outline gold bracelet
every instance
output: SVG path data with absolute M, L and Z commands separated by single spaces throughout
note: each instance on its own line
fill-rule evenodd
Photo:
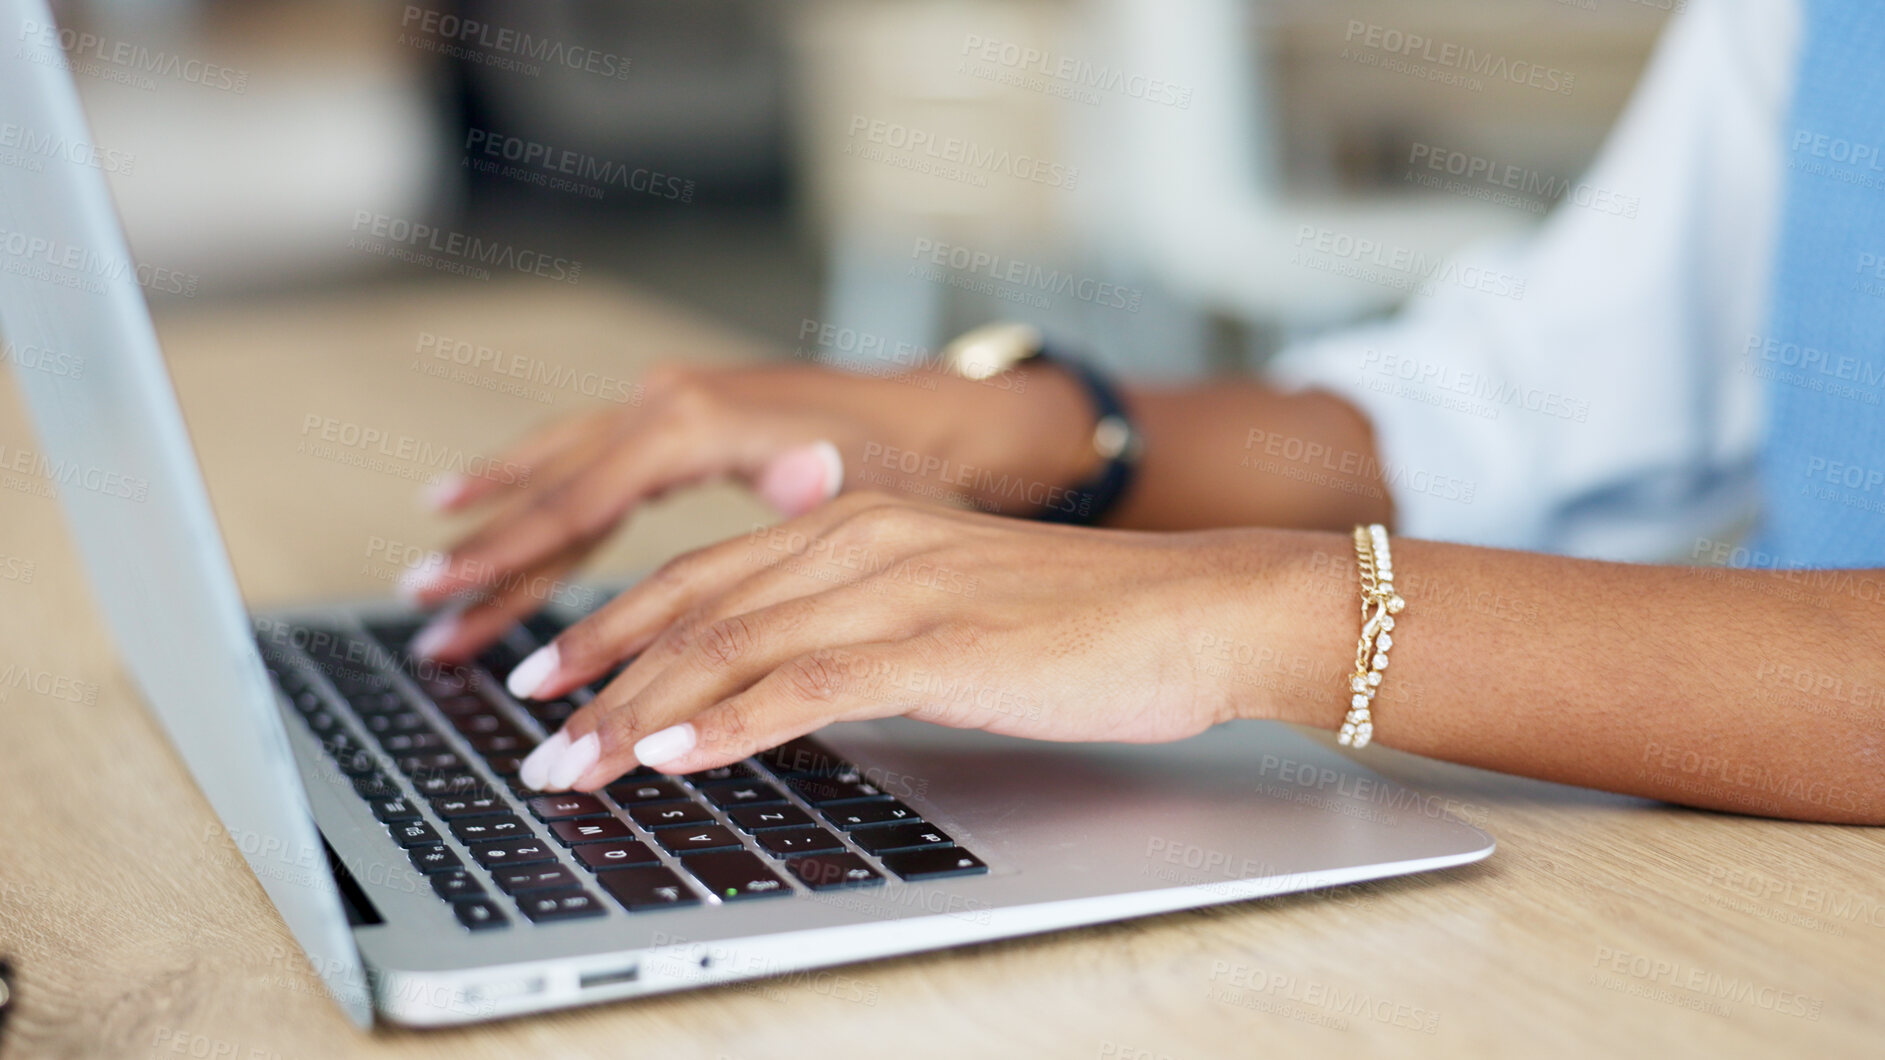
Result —
M 1342 746 L 1365 747 L 1372 738 L 1371 704 L 1380 686 L 1393 640 L 1390 632 L 1395 626 L 1394 616 L 1403 610 L 1406 602 L 1393 587 L 1393 570 L 1387 532 L 1380 523 L 1366 526 L 1357 525 L 1353 532 L 1360 574 L 1362 629 L 1356 652 L 1355 669 L 1350 681 L 1351 705 L 1337 740 Z

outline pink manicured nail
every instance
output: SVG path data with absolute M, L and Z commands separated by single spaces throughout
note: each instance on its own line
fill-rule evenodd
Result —
M 809 511 L 838 494 L 842 488 L 844 472 L 842 458 L 835 445 L 828 441 L 821 441 L 781 453 L 764 470 L 757 485 L 757 490 L 762 499 L 784 515 L 795 516 Z
M 551 765 L 571 743 L 566 731 L 559 730 L 543 742 L 525 758 L 520 767 L 520 778 L 527 787 L 537 790 L 544 790 L 548 782 Z
M 641 764 L 656 767 L 680 757 L 695 748 L 697 741 L 697 733 L 692 723 L 682 723 L 655 732 L 637 742 L 633 750 L 634 756 Z
M 454 473 L 448 473 L 440 477 L 425 487 L 421 494 L 421 500 L 424 505 L 434 511 L 441 511 L 447 508 L 462 496 L 468 484 L 468 480 L 464 476 Z
M 595 764 L 599 756 L 599 737 L 593 732 L 572 742 L 550 761 L 547 782 L 551 790 L 567 789 Z
M 458 633 L 461 623 L 460 611 L 454 609 L 440 613 L 434 617 L 414 635 L 408 647 L 409 653 L 422 658 L 431 658 Z
M 539 648 L 520 662 L 507 679 L 506 686 L 511 694 L 520 699 L 532 698 L 559 666 L 559 651 L 553 643 Z

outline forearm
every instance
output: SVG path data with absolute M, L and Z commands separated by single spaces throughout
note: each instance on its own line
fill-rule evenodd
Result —
M 1878 572 L 1762 572 L 1612 564 L 1399 539 L 1393 549 L 1398 588 L 1407 600 L 1374 716 L 1375 740 L 1406 751 L 1495 770 L 1729 811 L 1850 823 L 1885 823 L 1885 779 L 1879 734 L 1885 713 L 1885 630 L 1876 609 Z M 1346 675 L 1360 627 L 1355 562 L 1347 535 L 1279 534 L 1287 586 L 1265 628 L 1294 656 L 1335 662 Z M 1272 698 L 1256 712 L 1328 729 L 1340 724 L 1348 693 L 1343 675 L 1321 700 Z
M 1329 530 L 1363 522 L 1388 522 L 1391 509 L 1368 420 L 1347 402 L 1326 393 L 1287 394 L 1256 382 L 1226 380 L 1180 389 L 1135 389 L 1128 400 L 1146 440 L 1145 454 L 1132 488 L 1108 521 L 1113 526 L 1150 530 L 1179 530 L 1246 525 Z

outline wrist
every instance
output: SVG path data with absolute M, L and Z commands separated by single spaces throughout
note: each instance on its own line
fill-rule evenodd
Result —
M 1351 542 L 1345 534 L 1262 529 L 1213 532 L 1212 537 L 1221 537 L 1218 587 L 1226 602 L 1217 610 L 1224 632 L 1215 641 L 1207 634 L 1194 635 L 1192 642 L 1209 656 L 1210 671 L 1227 718 L 1282 721 L 1332 731 L 1340 725 L 1349 696 L 1347 689 L 1354 652 L 1357 571 Z
M 974 380 L 940 372 L 927 373 L 923 381 L 951 411 L 938 453 L 964 471 L 957 488 L 979 510 L 1015 517 L 1034 516 L 1060 495 L 1093 476 L 1104 463 L 1092 446 L 1094 415 L 1083 388 L 1067 369 L 1037 358 L 988 379 Z

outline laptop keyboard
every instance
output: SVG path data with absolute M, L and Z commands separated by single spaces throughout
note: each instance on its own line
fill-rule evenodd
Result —
M 815 739 L 801 737 L 742 762 L 681 778 L 640 767 L 597 794 L 536 792 L 517 779 L 523 757 L 614 676 L 562 699 L 518 702 L 502 691 L 503 679 L 531 650 L 560 633 L 560 623 L 540 613 L 468 666 L 448 666 L 404 655 L 416 622 L 369 624 L 364 632 L 269 623 L 257 639 L 269 673 L 333 763 L 468 931 L 502 930 L 518 922 L 539 924 L 609 915 L 610 907 L 636 915 L 663 910 L 987 872 L 987 865 Z

